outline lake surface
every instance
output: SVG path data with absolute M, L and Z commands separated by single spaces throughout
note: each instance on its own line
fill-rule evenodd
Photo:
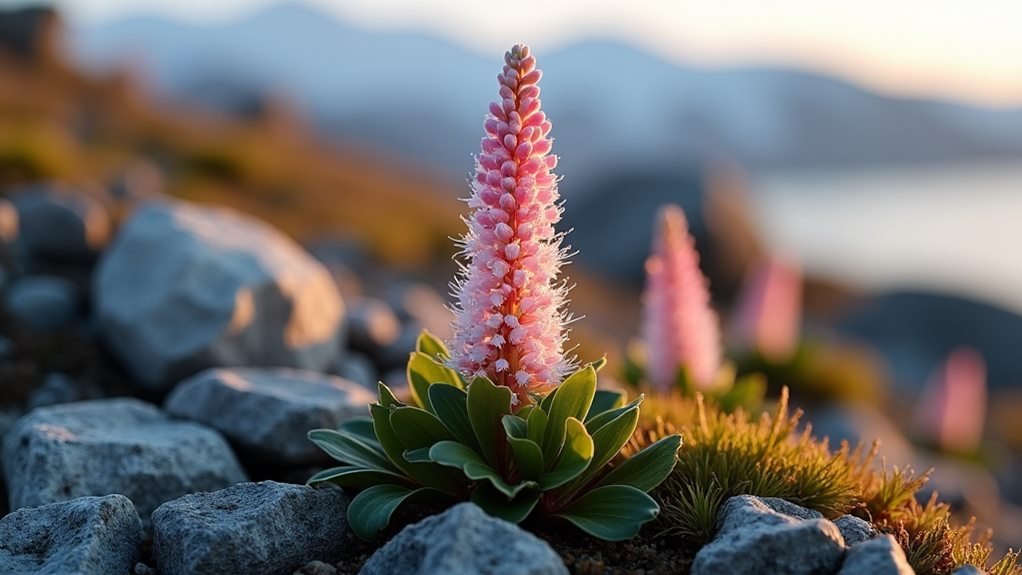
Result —
M 920 288 L 975 297 L 1022 312 L 1022 163 L 1000 164 L 772 174 L 752 180 L 757 217 L 770 246 L 796 258 L 810 273 L 830 277 L 867 289 Z

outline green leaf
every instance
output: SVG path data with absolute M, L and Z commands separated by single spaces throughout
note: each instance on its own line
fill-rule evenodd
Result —
M 424 329 L 417 338 L 416 345 L 416 350 L 423 353 L 432 358 L 450 359 L 450 352 L 442 341 L 428 331 Z
M 327 429 L 317 429 L 308 432 L 307 437 L 329 455 L 340 462 L 365 468 L 398 471 L 385 454 L 355 435 L 346 432 Z
M 567 420 L 564 445 L 556 465 L 547 473 L 540 478 L 540 485 L 543 490 L 555 489 L 571 481 L 583 473 L 590 464 L 594 454 L 594 442 L 587 432 L 584 425 L 577 418 L 571 417 Z
M 629 458 L 613 469 L 597 483 L 597 487 L 612 485 L 625 485 L 633 487 L 645 492 L 652 490 L 668 477 L 677 463 L 677 453 L 682 443 L 682 435 L 674 434 L 661 439 Z
M 421 502 L 434 502 L 438 498 L 447 498 L 446 494 L 436 490 L 428 488 L 411 489 L 394 485 L 377 485 L 367 488 L 356 495 L 349 505 L 347 513 L 348 523 L 359 537 L 366 540 L 373 539 L 380 531 L 388 526 L 394 511 L 404 503 Z
M 429 387 L 433 384 L 439 383 L 451 385 L 460 388 L 462 384 L 460 378 L 455 371 L 439 363 L 428 355 L 422 352 L 417 351 L 410 354 L 409 361 L 407 365 L 407 374 L 411 393 L 414 400 L 422 407 L 428 410 L 433 411 L 428 394 Z
M 392 411 L 376 404 L 371 404 L 370 408 L 374 421 L 374 428 L 378 438 L 389 460 L 403 472 L 422 485 L 442 490 L 451 493 L 456 493 L 463 489 L 461 485 L 442 468 L 433 463 L 417 463 L 407 461 L 404 457 L 404 453 L 408 448 L 399 438 L 390 421 L 390 415 Z
M 340 425 L 338 429 L 343 432 L 351 434 L 372 444 L 378 444 L 371 417 L 355 417 L 347 420 Z
M 544 471 L 544 463 L 541 449 L 535 442 L 524 438 L 508 437 L 509 443 L 512 449 L 515 465 L 519 475 L 524 480 L 537 480 Z
M 540 400 L 539 405 L 541 409 L 549 414 L 550 409 L 552 402 L 555 397 L 557 391 L 556 387 Z
M 626 405 L 606 411 L 594 417 L 586 422 L 587 429 L 592 433 L 617 418 L 622 414 L 631 409 L 637 408 L 644 400 L 644 395 L 640 395 L 631 402 Z
M 517 497 L 510 500 L 502 493 L 488 483 L 484 482 L 479 484 L 473 489 L 470 500 L 492 516 L 514 523 L 519 523 L 529 515 L 539 501 L 540 495 L 539 491 L 523 493 Z
M 528 429 L 527 422 L 517 415 L 506 415 L 502 418 L 502 422 L 505 432 L 509 437 L 522 438 L 527 438 Z
M 312 486 L 324 483 L 329 483 L 341 486 L 361 489 L 377 485 L 384 484 L 412 486 L 407 477 L 396 473 L 379 469 L 371 469 L 353 466 L 341 466 L 324 470 L 315 474 L 307 480 L 306 484 Z
M 591 364 L 595 371 L 599 372 L 607 363 L 607 358 L 605 354 L 604 356 L 593 362 Z
M 521 407 L 514 414 L 527 421 L 529 415 L 534 409 L 538 409 L 538 406 L 532 404 Z
M 432 460 L 429 455 L 430 447 L 423 447 L 419 448 L 407 450 L 403 453 L 404 460 L 410 463 L 418 463 L 431 462 Z
M 634 487 L 622 485 L 608 485 L 591 490 L 573 501 L 554 515 L 562 517 L 592 536 L 609 541 L 621 541 L 629 539 L 637 535 L 642 525 L 656 517 L 659 512 L 659 506 L 649 495 Z
M 576 372 L 567 378 L 556 390 L 548 412 L 549 420 L 542 445 L 545 461 L 551 461 L 555 459 L 560 451 L 565 438 L 565 424 L 570 417 L 582 421 L 592 405 L 596 389 L 597 379 L 595 371 L 591 365 Z
M 504 432 L 502 425 L 502 417 L 511 413 L 511 401 L 512 393 L 509 388 L 502 386 L 497 386 L 484 377 L 478 377 L 470 385 L 468 389 L 467 406 L 468 415 L 475 435 L 485 460 L 492 468 L 501 468 L 502 447 L 505 441 Z
M 382 407 L 387 408 L 403 406 L 404 404 L 398 400 L 389 387 L 382 382 L 378 382 L 378 391 L 379 397 L 378 402 Z
M 428 394 L 435 413 L 458 441 L 478 451 L 480 449 L 468 415 L 467 404 L 467 393 L 461 389 L 448 385 L 433 385 L 428 389 Z
M 535 409 L 528 415 L 527 424 L 527 438 L 538 445 L 542 445 L 545 434 L 546 427 L 548 423 L 548 415 L 541 409 Z
M 596 390 L 593 402 L 587 415 L 584 422 L 587 422 L 599 415 L 610 410 L 623 406 L 625 402 L 625 396 L 623 392 L 615 390 Z
M 436 444 L 430 449 L 429 455 L 431 460 L 439 464 L 461 469 L 468 478 L 474 481 L 487 480 L 499 491 L 508 498 L 512 498 L 525 488 L 537 486 L 534 482 L 524 481 L 516 485 L 511 485 L 495 470 L 485 462 L 479 454 L 465 446 L 454 441 L 444 441 Z
M 451 440 L 455 437 L 434 414 L 419 408 L 408 406 L 398 408 L 392 411 L 390 417 L 390 422 L 397 436 L 407 449 L 415 449 L 423 447 L 428 447 L 440 441 Z
M 633 434 L 638 423 L 639 407 L 635 406 L 620 414 L 619 416 L 598 429 L 591 435 L 595 446 L 593 461 L 590 467 L 589 472 L 596 472 L 609 462 L 629 440 Z

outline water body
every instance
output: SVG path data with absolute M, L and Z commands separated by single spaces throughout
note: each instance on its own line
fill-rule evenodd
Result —
M 797 259 L 807 271 L 871 290 L 914 288 L 971 296 L 1022 312 L 1022 159 L 1018 163 L 769 174 L 753 181 L 756 215 L 770 246 Z

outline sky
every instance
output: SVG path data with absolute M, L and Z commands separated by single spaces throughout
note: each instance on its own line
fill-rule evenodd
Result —
M 786 64 L 839 76 L 891 94 L 944 97 L 997 106 L 1022 106 L 1022 0 L 773 0 L 517 0 L 511 4 L 487 0 L 301 0 L 348 22 L 370 27 L 422 30 L 442 35 L 473 50 L 491 53 L 523 40 L 540 49 L 550 49 L 582 37 L 601 36 L 625 40 L 676 61 L 708 65 L 755 64 Z M 235 18 L 278 0 L 54 0 L 76 25 L 98 24 L 131 15 L 160 15 L 201 22 Z M 24 0 L 0 0 L 0 5 L 20 4 Z

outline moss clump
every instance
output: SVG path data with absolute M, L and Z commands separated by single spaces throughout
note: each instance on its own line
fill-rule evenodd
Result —
M 915 497 L 929 477 L 907 468 L 876 466 L 877 444 L 868 449 L 843 444 L 833 451 L 826 441 L 814 438 L 808 425 L 799 430 L 802 411 L 789 411 L 787 390 L 783 389 L 775 411 L 755 417 L 742 410 L 727 413 L 698 394 L 693 401 L 676 395 L 649 397 L 643 407 L 643 417 L 626 453 L 634 452 L 668 434 L 680 432 L 684 439 L 675 471 L 652 493 L 663 509 L 657 525 L 663 534 L 695 550 L 713 538 L 720 508 L 729 497 L 743 494 L 782 498 L 832 518 L 849 513 L 871 521 L 879 531 L 893 534 L 901 543 L 913 568 L 920 574 L 945 574 L 964 564 L 972 564 L 998 575 L 1022 574 L 1014 552 L 993 562 L 989 533 L 977 534 L 972 522 L 962 527 L 953 527 L 948 506 L 933 500 L 922 506 Z

